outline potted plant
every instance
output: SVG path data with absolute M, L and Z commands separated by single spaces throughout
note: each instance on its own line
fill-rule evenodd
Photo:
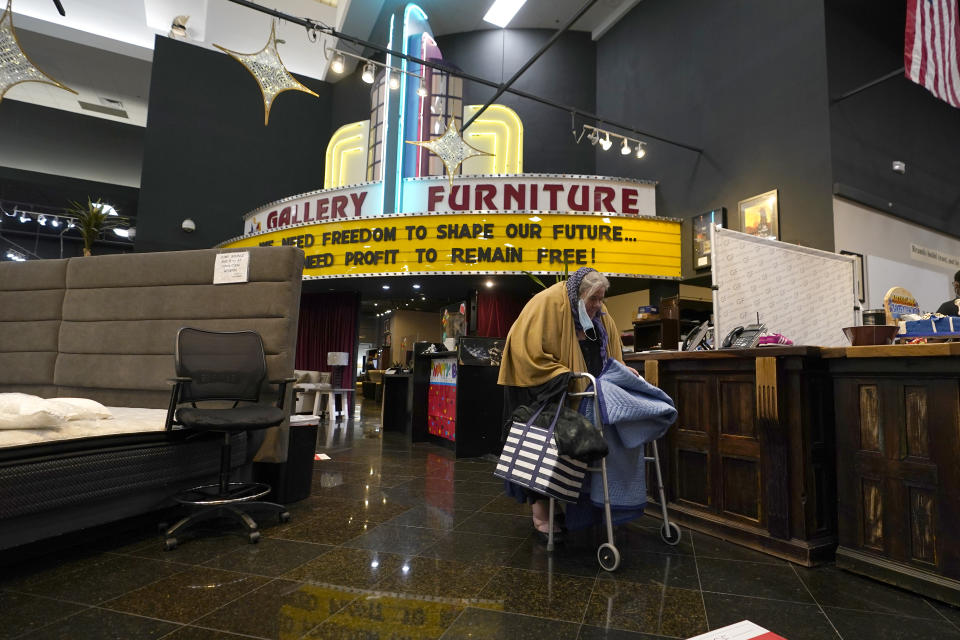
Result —
M 94 242 L 105 231 L 128 225 L 130 219 L 116 214 L 112 207 L 103 204 L 99 201 L 93 202 L 88 198 L 86 205 L 72 200 L 65 214 L 73 219 L 82 236 L 84 244 L 83 255 L 88 256 L 92 255 L 91 249 Z

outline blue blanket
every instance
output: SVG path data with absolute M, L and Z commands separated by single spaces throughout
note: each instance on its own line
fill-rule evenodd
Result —
M 660 438 L 676 420 L 677 414 L 673 401 L 666 393 L 634 374 L 624 364 L 610 358 L 598 379 L 598 393 L 605 438 L 610 449 L 606 460 L 608 485 L 615 524 L 641 516 L 646 500 L 644 444 Z M 593 507 L 603 507 L 602 475 L 595 471 L 584 484 L 585 494 L 589 487 L 589 498 L 583 494 L 578 504 L 567 506 L 567 526 L 572 530 L 595 523 L 598 514 Z M 586 402 L 580 407 L 586 411 Z

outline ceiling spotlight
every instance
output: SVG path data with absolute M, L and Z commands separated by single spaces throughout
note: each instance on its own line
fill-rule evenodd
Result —
M 421 285 L 419 284 L 414 284 L 411 286 L 415 289 L 420 289 L 421 287 Z
M 60 226 L 60 222 L 58 218 L 54 217 L 53 217 L 50 222 L 51 226 L 54 227 L 58 227 Z
M 600 145 L 604 151 L 609 150 L 612 145 L 612 140 L 611 142 L 609 132 L 603 140 L 600 140 Z
M 621 149 L 621 154 L 624 155 L 630 155 L 632 151 L 632 149 L 628 143 L 627 139 L 624 139 L 623 142 Z
M 643 143 L 638 143 L 637 147 L 636 158 L 639 159 L 644 157 L 646 153 L 645 150 L 645 144 Z
M 589 134 L 588 134 L 587 138 L 591 145 L 596 146 L 599 140 L 599 136 L 598 131 L 594 130 Z
M 30 217 L 23 213 L 21 213 L 19 220 L 21 223 L 25 223 L 30 221 Z
M 338 53 L 333 56 L 331 61 L 330 68 L 334 73 L 339 74 L 343 73 L 345 66 L 345 61 L 343 55 Z
M 390 285 L 388 284 L 383 284 L 382 287 L 384 290 L 388 290 L 390 289 Z
M 428 96 L 428 93 L 426 87 L 421 83 L 417 90 L 417 95 L 422 98 Z
M 112 205 L 104 203 L 98 203 L 101 213 L 105 214 L 109 216 L 117 216 L 119 215 L 115 208 Z
M 76 223 L 73 219 L 69 219 L 67 223 L 67 227 L 68 229 L 72 229 L 76 227 Z
M 400 85 L 400 80 L 399 75 L 395 75 L 391 74 L 389 80 L 389 86 L 391 90 L 395 90 L 399 89 Z
M 488 280 L 484 283 L 487 288 L 491 288 L 494 286 L 494 282 L 492 280 Z
M 375 75 L 375 65 L 371 62 L 367 62 L 364 66 L 362 73 L 361 79 L 368 84 L 373 84 Z
M 46 217 L 42 214 L 38 216 L 37 221 L 39 225 L 44 226 L 46 225 Z

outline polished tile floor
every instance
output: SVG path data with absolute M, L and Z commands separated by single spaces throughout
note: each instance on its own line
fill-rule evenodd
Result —
M 746 618 L 789 639 L 960 639 L 960 611 L 826 566 L 807 570 L 687 529 L 676 548 L 661 543 L 652 517 L 620 528 L 615 533 L 624 564 L 615 574 L 600 570 L 595 557 L 599 532 L 584 532 L 550 555 L 534 537 L 526 508 L 503 497 L 489 460 L 454 460 L 446 450 L 432 445 L 409 445 L 396 433 L 380 434 L 376 407 L 359 408 L 349 424 L 333 429 L 321 426 L 318 445 L 332 459 L 315 464 L 311 497 L 290 507 L 294 518 L 286 525 L 264 523 L 261 543 L 252 546 L 241 536 L 208 533 L 186 541 L 172 553 L 163 551 L 154 526 L 146 522 L 110 528 L 84 549 L 68 549 L 11 564 L 9 553 L 0 569 L 0 638 L 223 640 L 246 638 L 427 639 L 626 639 L 687 638 Z

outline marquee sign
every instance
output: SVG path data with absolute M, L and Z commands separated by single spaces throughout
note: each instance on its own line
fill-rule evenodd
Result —
M 591 176 L 536 174 L 504 175 L 472 176 L 457 179 L 451 184 L 449 180 L 435 177 L 406 179 L 402 212 L 436 212 L 489 211 L 520 212 L 524 211 L 595 212 L 650 216 L 655 215 L 655 182 Z
M 560 273 L 587 265 L 613 276 L 678 278 L 680 274 L 680 220 L 649 216 L 583 213 L 526 213 L 473 212 L 452 214 L 446 213 L 400 214 L 306 223 L 243 236 L 219 245 L 227 248 L 279 245 L 296 245 L 306 253 L 305 278 L 464 273 L 498 274 L 511 273 Z
M 655 216 L 655 183 L 606 177 L 539 174 L 478 176 L 458 178 L 451 184 L 445 177 L 415 178 L 407 180 L 404 192 L 403 213 L 458 213 L 468 211 L 520 212 L 532 211 L 592 212 L 638 216 Z M 288 228 L 307 223 L 318 223 L 380 216 L 383 184 L 378 182 L 312 192 L 295 196 L 260 207 L 244 216 L 244 234 L 252 234 Z

